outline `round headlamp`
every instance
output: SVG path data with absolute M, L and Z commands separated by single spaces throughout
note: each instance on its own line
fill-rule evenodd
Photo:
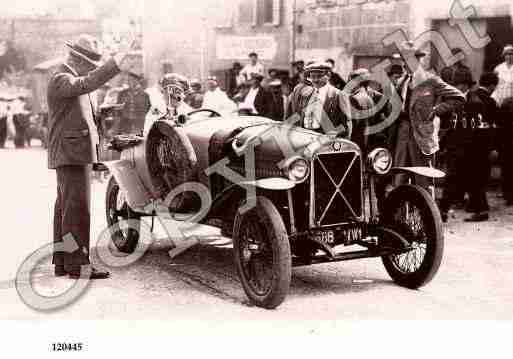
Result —
M 308 161 L 301 157 L 296 157 L 290 160 L 290 161 L 284 168 L 285 175 L 289 178 L 288 179 L 296 183 L 300 183 L 304 182 L 307 178 L 310 170 Z
M 375 173 L 381 175 L 387 174 L 391 170 L 392 166 L 392 157 L 390 151 L 384 148 L 377 148 L 372 151 L 368 156 L 368 165 L 371 170 Z

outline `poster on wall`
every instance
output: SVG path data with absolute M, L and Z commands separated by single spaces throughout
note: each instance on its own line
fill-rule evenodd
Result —
M 243 60 L 248 58 L 248 54 L 252 52 L 256 52 L 261 60 L 274 60 L 277 52 L 277 44 L 276 39 L 272 36 L 218 36 L 216 43 L 216 48 L 217 58 L 221 60 Z

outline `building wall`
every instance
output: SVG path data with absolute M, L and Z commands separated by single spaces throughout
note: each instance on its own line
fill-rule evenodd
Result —
M 40 62 L 63 55 L 65 51 L 65 41 L 71 40 L 75 37 L 82 33 L 88 33 L 96 36 L 100 36 L 101 29 L 99 23 L 94 20 L 78 19 L 80 20 L 69 19 L 43 18 L 0 18 L 0 39 L 12 41 L 15 49 L 23 53 L 29 69 Z
M 154 85 L 162 73 L 162 61 L 168 61 L 172 64 L 173 70 L 191 77 L 201 78 L 206 76 L 210 69 L 210 64 L 207 60 L 209 55 L 210 48 L 207 44 L 208 39 L 212 37 L 214 25 L 220 21 L 226 9 L 231 9 L 235 0 L 189 0 L 185 1 L 177 0 L 155 0 L 150 2 L 144 7 L 143 28 L 143 49 L 145 57 L 145 73 L 149 80 L 150 85 Z
M 293 0 L 238 0 L 233 8 L 231 13 L 227 12 L 228 21 L 216 27 L 213 38 L 209 42 L 209 59 L 213 69 L 226 69 L 231 67 L 234 61 L 240 61 L 243 65 L 248 61 L 247 56 L 250 52 L 256 51 L 267 69 L 271 67 L 288 70 L 290 66 L 291 54 L 291 33 Z
M 389 54 L 391 50 L 384 47 L 382 41 L 384 36 L 397 30 L 401 29 L 410 34 L 410 0 L 391 0 L 387 1 L 377 0 L 312 0 L 303 4 L 302 8 L 298 7 L 297 22 L 296 58 L 306 60 L 332 58 L 336 60 L 337 71 L 346 74 L 353 69 L 355 56 L 376 57 Z

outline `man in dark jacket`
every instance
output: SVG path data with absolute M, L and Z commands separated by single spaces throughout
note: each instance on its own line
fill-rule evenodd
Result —
M 411 57 L 408 67 L 415 67 L 410 69 L 411 74 L 405 77 L 399 87 L 401 97 L 403 101 L 403 113 L 400 117 L 397 133 L 397 143 L 394 162 L 396 166 L 432 166 L 435 153 L 439 151 L 439 124 L 441 120 L 453 113 L 456 108 L 464 103 L 465 97 L 460 91 L 444 82 L 440 77 L 426 71 L 423 64 L 426 54 L 409 42 L 403 45 L 402 55 Z M 435 190 L 432 181 L 421 176 L 415 176 L 415 183 L 429 190 Z M 396 184 L 405 184 L 407 180 L 404 175 L 398 175 Z
M 300 84 L 296 87 L 291 95 L 291 99 L 288 108 L 287 117 L 296 116 L 297 125 L 316 132 L 333 135 L 345 138 L 351 138 L 352 130 L 352 123 L 349 117 L 349 98 L 344 92 L 339 90 L 332 86 L 329 82 L 331 71 L 331 65 L 324 62 L 314 62 L 305 67 L 305 75 L 307 82 Z
M 497 74 L 493 73 L 485 73 L 480 77 L 479 87 L 468 94 L 465 109 L 467 123 L 472 129 L 472 140 L 467 147 L 466 155 L 467 159 L 466 164 L 466 171 L 468 183 L 469 202 L 466 210 L 474 214 L 464 221 L 470 222 L 485 221 L 489 219 L 489 206 L 487 201 L 486 192 L 490 177 L 491 167 L 489 156 L 492 149 L 493 131 L 498 112 L 498 105 L 491 95 L 497 86 L 499 81 Z
M 47 95 L 49 110 L 48 167 L 57 171 L 57 196 L 54 215 L 54 243 L 59 245 L 54 250 L 53 262 L 56 276 L 68 276 L 74 279 L 88 275 L 92 279 L 107 278 L 109 273 L 89 267 L 90 219 L 90 164 L 97 162 L 99 141 L 98 130 L 99 126 L 94 115 L 93 106 L 89 94 L 97 89 L 121 71 L 130 69 L 130 64 L 125 53 L 120 52 L 102 65 L 98 64 L 101 58 L 98 41 L 90 35 L 81 35 L 76 42 L 66 44 L 69 48 L 69 55 L 65 63 L 60 65 L 49 81 Z
M 464 63 L 464 59 L 457 62 L 451 66 L 446 67 L 441 70 L 440 75 L 441 79 L 445 82 L 461 90 L 463 89 L 457 87 L 462 84 L 461 78 L 470 78 L 470 81 L 473 82 L 473 78 L 472 73 L 469 67 Z M 463 49 L 459 48 L 455 48 L 451 50 L 451 51 L 454 56 L 461 54 L 464 55 Z
M 128 72 L 128 87 L 119 93 L 118 102 L 124 104 L 124 106 L 121 112 L 121 120 L 119 124 L 119 133 L 127 134 L 140 133 L 143 131 L 145 118 L 147 113 L 151 107 L 149 95 L 144 90 L 142 85 L 143 79 L 142 75 L 135 72 Z

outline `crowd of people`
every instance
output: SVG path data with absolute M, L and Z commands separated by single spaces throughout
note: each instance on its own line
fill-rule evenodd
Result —
M 462 202 L 468 193 L 467 210 L 472 213 L 467 221 L 483 221 L 489 219 L 486 193 L 490 172 L 490 152 L 497 150 L 502 168 L 503 192 L 507 205 L 513 205 L 512 155 L 513 149 L 513 46 L 509 45 L 503 49 L 504 61 L 494 72 L 484 72 L 476 85 L 470 70 L 463 61 L 444 69 L 438 74 L 428 70 L 427 55 L 410 42 L 404 44 L 399 54 L 393 55 L 387 72 L 389 83 L 379 85 L 373 81 L 369 69 L 356 69 L 344 77 L 335 73 L 333 60 L 293 63 L 294 71 L 289 79 L 280 78 L 278 71 L 266 71 L 254 52 L 246 66 L 234 65 L 226 92 L 221 89 L 218 79 L 212 76 L 207 79 L 205 92 L 199 80 L 190 82 L 185 76 L 165 71 L 156 87 L 145 88 L 144 79 L 136 72 L 128 50 L 120 50 L 103 63 L 98 40 L 84 33 L 76 41 L 67 43 L 69 54 L 65 61 L 59 65 L 48 84 L 48 168 L 57 171 L 57 197 L 54 213 L 54 243 L 63 244 L 64 234 L 71 233 L 78 247 L 72 252 L 54 251 L 55 276 L 82 277 L 82 267 L 89 264 L 90 222 L 90 180 L 91 164 L 100 162 L 101 142 L 114 134 L 147 132 L 153 122 L 165 116 L 175 116 L 176 120 L 197 108 L 205 108 L 220 114 L 240 114 L 265 116 L 278 121 L 293 118 L 296 125 L 319 133 L 351 139 L 360 145 L 364 154 L 376 147 L 386 147 L 393 153 L 395 166 L 434 166 L 443 159 L 447 173 L 440 205 L 443 218 L 447 219 L 450 208 Z M 95 108 L 94 93 L 119 73 L 128 76 L 126 85 L 107 90 L 99 108 Z M 86 275 L 92 279 L 108 278 L 110 273 L 93 268 Z M 7 109 L 0 108 L 0 119 L 9 118 L 7 126 L 16 127 Z M 415 183 L 430 190 L 434 184 L 424 178 L 413 178 Z M 382 180 L 375 188 L 379 198 L 391 183 Z M 397 177 L 395 186 L 412 179 Z
M 237 111 L 241 114 L 260 115 L 279 121 L 298 115 L 300 126 L 323 133 L 332 132 L 355 141 L 366 151 L 379 146 L 388 148 L 393 154 L 395 166 L 435 166 L 444 169 L 447 175 L 443 183 L 439 203 L 443 220 L 447 221 L 450 210 L 454 207 L 463 207 L 471 214 L 465 221 L 484 221 L 489 219 L 489 207 L 486 194 L 489 182 L 493 157 L 498 159 L 502 175 L 502 192 L 506 205 L 513 205 L 513 162 L 509 159 L 513 151 L 513 126 L 510 119 L 513 114 L 513 46 L 507 45 L 503 50 L 504 61 L 491 72 L 484 72 L 477 82 L 466 63 L 464 51 L 458 47 L 452 50 L 453 55 L 462 56 L 460 61 L 437 72 L 430 68 L 426 54 L 408 41 L 399 52 L 391 56 L 387 73 L 391 90 L 371 80 L 370 70 L 363 68 L 354 70 L 345 77 L 334 71 L 335 61 L 330 58 L 320 62 L 295 61 L 292 65 L 292 76 L 286 79 L 278 78 L 277 71 L 271 69 L 267 74 L 256 53 L 249 54 L 249 63 L 245 66 L 235 62 L 231 70 L 225 94 L 214 77 L 209 78 L 206 92 L 202 95 L 200 82 L 186 101 L 193 108 L 212 108 L 221 113 Z M 434 182 L 418 175 L 414 181 L 434 194 Z M 387 93 L 397 93 L 399 102 L 386 98 L 386 106 L 376 108 Z M 392 116 L 396 117 L 378 130 L 368 131 L 374 126 L 385 121 Z M 394 185 L 401 185 L 409 179 L 399 175 L 394 181 Z M 415 61 L 406 61 L 409 55 Z M 399 112 L 392 107 L 400 105 Z
M 209 109 L 221 114 L 259 115 L 278 121 L 283 121 L 297 114 L 297 125 L 322 133 L 332 133 L 358 143 L 365 152 L 377 147 L 387 147 L 393 154 L 395 166 L 433 166 L 444 169 L 447 173 L 439 200 L 442 218 L 446 221 L 452 207 L 464 206 L 470 214 L 468 221 L 483 221 L 489 219 L 489 208 L 486 195 L 491 171 L 491 154 L 497 154 L 502 171 L 502 192 L 507 205 L 513 205 L 513 166 L 509 157 L 513 152 L 513 130 L 510 118 L 513 114 L 513 46 L 506 46 L 503 53 L 505 61 L 492 72 L 484 72 L 477 83 L 464 59 L 435 73 L 425 61 L 428 55 L 409 42 L 404 44 L 400 52 L 391 56 L 387 72 L 390 90 L 371 80 L 371 72 L 366 68 L 355 69 L 346 76 L 336 73 L 334 60 L 304 62 L 299 60 L 293 63 L 291 76 L 283 78 L 275 68 L 267 71 L 256 53 L 249 54 L 248 64 L 234 63 L 222 90 L 220 81 L 214 76 L 209 76 L 204 83 L 197 79 L 190 80 L 175 73 L 165 74 L 157 87 L 145 89 L 143 76 L 129 72 L 126 84 L 107 93 L 100 110 L 104 118 L 102 131 L 107 139 L 117 134 L 130 133 L 142 133 L 155 118 L 166 113 L 169 104 L 163 90 L 167 86 L 179 87 L 182 96 L 173 106 L 177 114 L 186 114 L 196 109 Z M 433 193 L 434 182 L 418 175 L 413 181 Z M 399 175 L 391 185 L 403 184 L 410 180 Z M 388 183 L 378 184 L 377 191 L 384 191 Z M 385 126 L 378 126 L 391 117 L 395 117 Z M 453 55 L 464 53 L 461 49 L 455 48 Z M 376 107 L 385 98 L 385 106 Z M 391 92 L 397 95 L 395 103 Z M 406 61 L 408 56 L 415 61 Z
M 23 148 L 27 146 L 31 146 L 32 139 L 39 139 L 44 148 L 46 145 L 46 126 L 45 121 L 48 119 L 42 114 L 32 114 L 25 94 L 18 94 L 7 91 L 0 92 L 0 149 L 6 147 L 8 139 L 12 141 L 15 148 Z

